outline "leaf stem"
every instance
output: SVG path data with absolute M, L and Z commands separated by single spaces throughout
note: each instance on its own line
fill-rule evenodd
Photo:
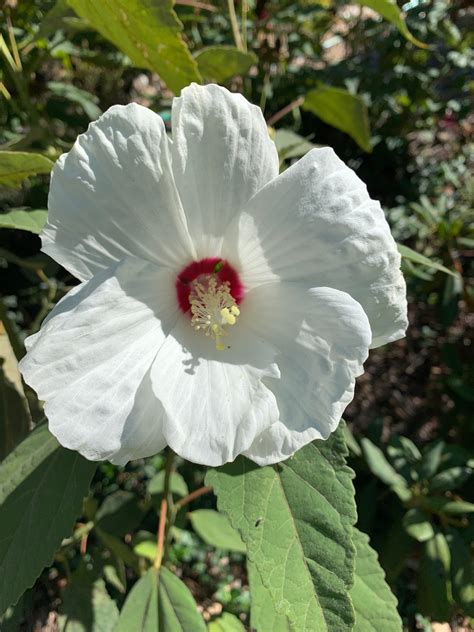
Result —
M 176 504 L 176 510 L 180 509 L 194 500 L 205 494 L 212 492 L 213 488 L 210 486 L 204 486 L 197 489 L 188 495 L 180 499 Z
M 233 35 L 236 46 L 240 51 L 245 51 L 244 45 L 242 39 L 238 24 L 236 13 L 235 9 L 234 0 L 227 0 L 229 17 L 231 25 Z
M 163 496 L 160 507 L 160 511 L 157 538 L 157 552 L 154 564 L 154 569 L 159 570 L 162 564 L 163 559 L 166 559 L 166 555 L 168 550 L 171 536 L 171 529 L 174 522 L 175 511 L 174 511 L 172 495 L 170 491 L 170 481 L 173 469 L 174 453 L 169 447 L 165 468 L 165 472 Z

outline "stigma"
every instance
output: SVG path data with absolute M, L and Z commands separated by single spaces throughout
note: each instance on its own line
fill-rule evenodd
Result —
M 228 329 L 236 324 L 240 311 L 234 298 L 231 293 L 230 283 L 219 279 L 218 275 L 212 273 L 201 275 L 191 282 L 189 301 L 191 313 L 191 324 L 194 329 L 215 340 L 216 350 L 223 351 L 226 347 L 223 339 L 229 333 Z

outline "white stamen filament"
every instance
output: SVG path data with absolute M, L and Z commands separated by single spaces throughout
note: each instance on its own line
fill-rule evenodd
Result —
M 240 312 L 235 300 L 230 293 L 230 286 L 229 282 L 219 283 L 215 274 L 202 275 L 192 282 L 189 300 L 192 315 L 191 324 L 196 331 L 201 331 L 207 336 L 215 339 L 216 349 L 221 351 L 225 349 L 225 345 L 221 339 L 228 334 L 226 326 L 233 326 L 236 322 Z

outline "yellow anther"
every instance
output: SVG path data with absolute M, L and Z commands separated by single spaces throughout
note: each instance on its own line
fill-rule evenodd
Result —
M 222 342 L 221 337 L 228 335 L 227 326 L 235 325 L 240 312 L 233 297 L 230 292 L 230 286 L 228 282 L 220 283 L 216 274 L 206 274 L 192 282 L 189 300 L 192 317 L 191 324 L 196 331 L 201 331 L 208 337 L 215 338 L 216 350 L 225 351 L 226 345 Z

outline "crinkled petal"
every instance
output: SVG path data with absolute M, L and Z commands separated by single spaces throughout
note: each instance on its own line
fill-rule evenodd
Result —
M 181 96 L 173 101 L 172 119 L 173 137 L 172 155 L 175 179 L 187 218 L 188 227 L 197 250 L 198 258 L 220 255 L 222 236 L 227 226 L 237 211 L 263 186 L 278 175 L 278 155 L 274 144 L 269 137 L 267 127 L 260 109 L 247 101 L 242 95 L 233 93 L 216 85 L 200 86 L 193 84 L 181 91 Z
M 229 230 L 226 239 L 226 249 L 231 259 L 238 259 L 243 281 L 249 288 L 276 280 L 305 282 L 308 287 L 332 287 L 348 293 L 361 304 L 369 318 L 372 330 L 372 348 L 404 336 L 407 324 L 406 286 L 400 269 L 400 256 L 379 203 L 370 199 L 365 184 L 336 155 L 331 148 L 314 149 L 297 163 L 270 183 L 251 200 L 240 217 Z
M 194 251 L 186 226 L 186 221 L 173 178 L 169 152 L 169 143 L 162 120 L 157 114 L 137 104 L 113 106 L 78 137 L 71 151 L 60 158 L 54 167 L 50 188 L 48 221 L 42 234 L 43 250 L 81 280 L 87 280 L 98 271 L 108 267 L 125 256 L 131 255 L 162 265 L 180 267 L 194 258 Z
M 152 389 L 149 371 L 154 358 L 177 319 L 177 309 L 172 276 L 169 270 L 138 259 L 127 258 L 75 288 L 55 307 L 40 331 L 28 344 L 28 351 L 20 366 L 25 379 L 37 392 L 40 399 L 44 400 L 50 430 L 65 447 L 77 450 L 87 458 L 93 460 L 107 459 L 122 464 L 129 460 L 154 454 L 164 447 L 163 410 Z
M 278 378 L 279 372 L 273 361 L 274 349 L 256 337 L 240 322 L 226 339 L 228 349 L 217 352 L 212 342 L 202 334 L 193 330 L 187 317 L 183 315 L 161 348 L 153 364 L 151 374 L 154 392 L 163 405 L 165 412 L 164 434 L 167 442 L 176 453 L 192 462 L 213 466 L 218 466 L 232 460 L 250 446 L 255 437 L 279 417 L 273 393 L 260 381 L 264 376 Z
M 264 378 L 264 382 L 275 396 L 279 411 L 279 420 L 261 433 L 243 454 L 262 466 L 283 460 L 314 439 L 326 439 L 336 428 L 347 405 L 353 398 L 355 378 L 362 373 L 371 338 L 371 330 L 366 314 L 360 305 L 346 293 L 330 288 L 319 288 L 307 289 L 291 282 L 270 284 L 256 288 L 248 295 L 249 322 L 253 323 L 255 334 L 261 336 L 278 349 L 276 359 L 281 375 L 280 379 Z M 269 315 L 264 319 L 261 314 Z

